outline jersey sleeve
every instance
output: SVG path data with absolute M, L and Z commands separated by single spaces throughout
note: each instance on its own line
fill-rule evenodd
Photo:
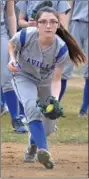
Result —
M 15 50 L 18 51 L 21 49 L 20 37 L 21 31 L 20 31 L 16 33 L 10 40 L 14 45 L 15 46 Z
M 18 32 L 12 37 L 13 38 L 9 41 L 13 41 L 12 42 L 15 46 L 15 50 L 18 51 L 20 50 L 22 46 L 21 41 L 22 41 L 21 38 L 21 32 L 22 30 Z M 27 27 L 29 28 L 25 28 L 26 32 L 26 36 L 24 40 L 25 40 L 24 44 L 24 48 L 29 42 L 30 44 L 30 41 L 34 33 L 35 34 L 37 32 L 37 28 L 35 27 Z
M 68 13 L 70 11 L 71 7 L 68 1 L 67 0 L 63 1 L 59 0 L 61 1 L 58 1 L 57 8 L 58 12 L 61 13 Z

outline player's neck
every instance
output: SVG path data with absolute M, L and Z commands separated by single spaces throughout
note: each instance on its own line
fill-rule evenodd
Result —
M 54 40 L 54 38 L 48 38 L 50 39 L 47 38 L 39 37 L 39 41 L 40 47 L 41 49 L 45 49 L 49 47 L 53 44 Z

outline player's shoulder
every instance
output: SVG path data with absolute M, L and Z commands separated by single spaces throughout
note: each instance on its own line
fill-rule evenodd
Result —
M 27 33 L 32 33 L 37 32 L 37 28 L 35 27 L 27 27 L 26 29 Z
M 36 27 L 27 27 L 26 29 L 26 33 L 28 37 L 30 34 L 30 37 L 34 35 L 35 36 L 37 34 L 38 30 Z
M 57 35 L 56 36 L 56 56 L 59 56 L 57 57 L 61 56 L 60 57 L 62 56 L 66 54 L 67 52 L 68 54 L 68 49 L 67 45 L 62 39 L 62 38 Z
M 65 43 L 62 39 L 62 38 L 57 35 L 56 36 L 56 40 L 58 49 L 60 46 L 60 48 L 65 45 Z
M 38 29 L 35 27 L 29 27 L 21 29 L 20 34 L 20 40 L 22 44 L 23 44 L 25 45 L 21 45 L 25 47 L 26 46 L 30 43 L 35 41 L 36 39 L 37 41 L 38 33 Z
M 27 27 L 26 30 L 26 36 L 29 40 L 29 38 L 35 40 L 37 37 L 38 29 L 35 27 Z

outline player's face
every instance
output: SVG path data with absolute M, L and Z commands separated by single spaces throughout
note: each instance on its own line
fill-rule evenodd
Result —
M 53 37 L 55 34 L 58 27 L 59 23 L 57 18 L 53 13 L 43 12 L 39 19 L 38 20 L 37 26 L 39 30 L 39 35 L 42 35 L 46 37 Z

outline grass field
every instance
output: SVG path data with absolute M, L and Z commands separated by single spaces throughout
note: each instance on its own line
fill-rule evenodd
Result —
M 60 143 L 58 142 L 65 143 L 70 143 L 74 142 L 79 143 L 87 143 L 88 139 L 88 120 L 87 118 L 83 119 L 80 119 L 78 116 L 78 114 L 82 100 L 82 88 L 79 88 L 69 87 L 63 99 L 62 104 L 64 107 L 65 115 L 66 117 L 57 120 L 57 128 L 58 128 L 57 132 L 53 133 L 49 138 L 49 143 Z M 9 115 L 7 115 L 1 118 L 1 126 L 2 142 L 6 142 L 27 143 L 28 139 L 27 134 L 20 135 L 15 133 L 12 129 L 10 122 L 10 118 Z

